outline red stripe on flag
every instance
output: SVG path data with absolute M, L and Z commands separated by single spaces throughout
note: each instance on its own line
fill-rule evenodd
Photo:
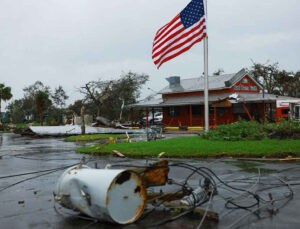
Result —
M 182 25 L 182 22 L 180 21 L 174 25 L 171 29 L 160 37 L 158 38 L 157 36 L 154 41 L 153 47 L 158 43 L 172 32 L 181 25 Z M 185 29 L 184 26 L 183 29 Z
M 155 53 L 154 52 L 168 41 L 173 38 L 179 34 L 180 34 L 185 30 L 184 26 L 183 28 L 177 31 L 171 35 L 164 41 L 160 43 L 160 44 L 155 47 L 153 47 L 153 52 L 151 53 Z M 182 24 L 181 21 L 180 23 Z
M 171 20 L 173 21 L 171 21 L 160 29 L 158 31 L 156 34 L 156 37 L 158 37 L 165 31 L 175 22 L 179 19 L 180 15 L 179 13 L 174 19 Z
M 205 36 L 206 38 L 206 33 L 203 33 L 202 37 L 198 39 L 185 48 L 181 50 L 177 53 L 173 54 L 173 55 L 168 57 L 163 60 L 162 61 L 158 66 L 157 68 L 159 69 L 161 65 L 167 61 L 168 61 L 187 51 L 195 44 L 199 42 L 201 42 L 201 41 Z
M 170 43 L 169 43 L 165 46 L 158 52 L 157 52 L 151 57 L 154 58 L 161 54 L 171 46 L 179 41 L 184 38 L 185 38 L 198 29 L 204 24 L 205 20 L 206 19 L 203 19 L 198 26 L 194 27 L 193 29 L 186 33 L 184 33 L 179 37 L 175 39 L 175 40 Z M 177 32 L 175 36 L 172 35 L 172 38 L 170 35 L 170 39 L 167 40 L 161 43 L 161 44 L 154 48 L 153 52 L 154 52 L 160 47 L 177 35 L 180 33 L 177 34 Z M 204 29 L 200 30 L 203 31 L 203 30 Z
M 165 56 L 166 55 L 171 52 L 176 50 L 177 49 L 181 48 L 181 47 L 190 42 L 196 37 L 200 36 L 206 28 L 206 26 L 203 26 L 203 27 L 199 32 L 188 38 L 188 39 L 181 43 L 165 51 L 166 52 L 162 54 L 158 60 L 154 61 L 155 64 L 159 64 L 163 59 Z

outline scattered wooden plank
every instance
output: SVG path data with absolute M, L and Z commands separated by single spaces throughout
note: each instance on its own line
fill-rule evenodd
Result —
M 112 150 L 112 151 L 114 154 L 115 155 L 122 158 L 123 158 L 127 157 L 121 153 L 120 152 L 116 150 Z
M 191 208 L 188 206 L 183 205 L 176 203 L 170 202 L 166 202 L 163 204 L 167 207 L 175 208 L 184 210 L 188 210 Z M 213 211 L 207 211 L 206 216 L 211 219 L 218 221 L 219 220 L 219 216 L 218 213 L 217 213 Z M 192 212 L 200 215 L 204 215 L 206 211 L 204 209 L 196 208 Z

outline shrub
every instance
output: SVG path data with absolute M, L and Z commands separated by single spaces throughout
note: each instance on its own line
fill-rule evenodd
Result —
M 265 132 L 267 133 L 269 138 L 282 139 L 300 139 L 300 122 L 295 120 L 283 120 L 279 123 L 266 124 L 264 127 Z
M 247 140 L 259 140 L 264 139 L 267 135 L 266 131 L 264 129 L 263 125 L 262 125 L 257 122 L 251 122 L 242 120 L 228 125 L 222 125 L 218 126 L 215 130 L 212 130 L 204 134 L 203 137 L 204 139 L 215 140 L 226 140 L 230 141 Z
M 51 126 L 57 126 L 58 125 L 57 121 L 53 118 L 49 118 L 51 117 L 47 118 L 46 119 L 46 125 Z

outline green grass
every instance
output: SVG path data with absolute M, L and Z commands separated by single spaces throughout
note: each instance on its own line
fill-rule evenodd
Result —
M 17 129 L 22 128 L 27 128 L 28 126 L 28 124 L 26 123 L 17 123 L 16 126 L 16 128 L 19 128 Z
M 5 131 L 0 131 L 0 133 L 14 133 L 10 130 L 3 130 Z
M 164 152 L 166 157 L 216 157 L 223 156 L 246 157 L 260 157 L 264 156 L 269 157 L 284 157 L 288 155 L 300 156 L 300 140 L 274 140 L 266 139 L 259 141 L 219 141 L 202 139 L 201 137 L 196 136 L 194 137 L 190 137 L 148 142 L 124 143 L 104 145 L 102 144 L 90 147 L 80 148 L 76 151 L 83 153 L 104 154 L 110 153 L 114 150 L 117 150 L 126 155 L 134 157 L 153 156 L 157 156 L 159 153 Z
M 128 137 L 124 134 L 93 134 L 91 135 L 87 135 L 71 136 L 67 138 L 66 137 L 66 141 L 70 142 L 79 141 L 91 141 L 103 139 L 109 139 L 111 137 L 118 138 L 118 139 L 122 138 L 123 139 Z
M 29 124 L 27 123 L 19 123 L 15 124 L 16 126 L 16 128 L 28 128 L 29 126 Z M 30 125 L 35 126 L 40 126 L 42 125 L 38 122 L 34 122 Z

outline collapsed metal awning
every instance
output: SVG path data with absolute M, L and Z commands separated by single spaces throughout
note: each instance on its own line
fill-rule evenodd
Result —
M 77 125 L 68 125 L 64 126 L 32 126 L 28 128 L 35 134 L 41 136 L 64 136 L 79 135 L 82 133 L 81 130 L 81 126 Z M 138 130 L 127 128 L 129 129 L 122 129 L 108 128 L 94 127 L 86 126 L 85 130 L 86 134 L 126 134 L 126 133 L 130 134 L 135 133 L 140 133 L 144 131 L 142 130 Z

